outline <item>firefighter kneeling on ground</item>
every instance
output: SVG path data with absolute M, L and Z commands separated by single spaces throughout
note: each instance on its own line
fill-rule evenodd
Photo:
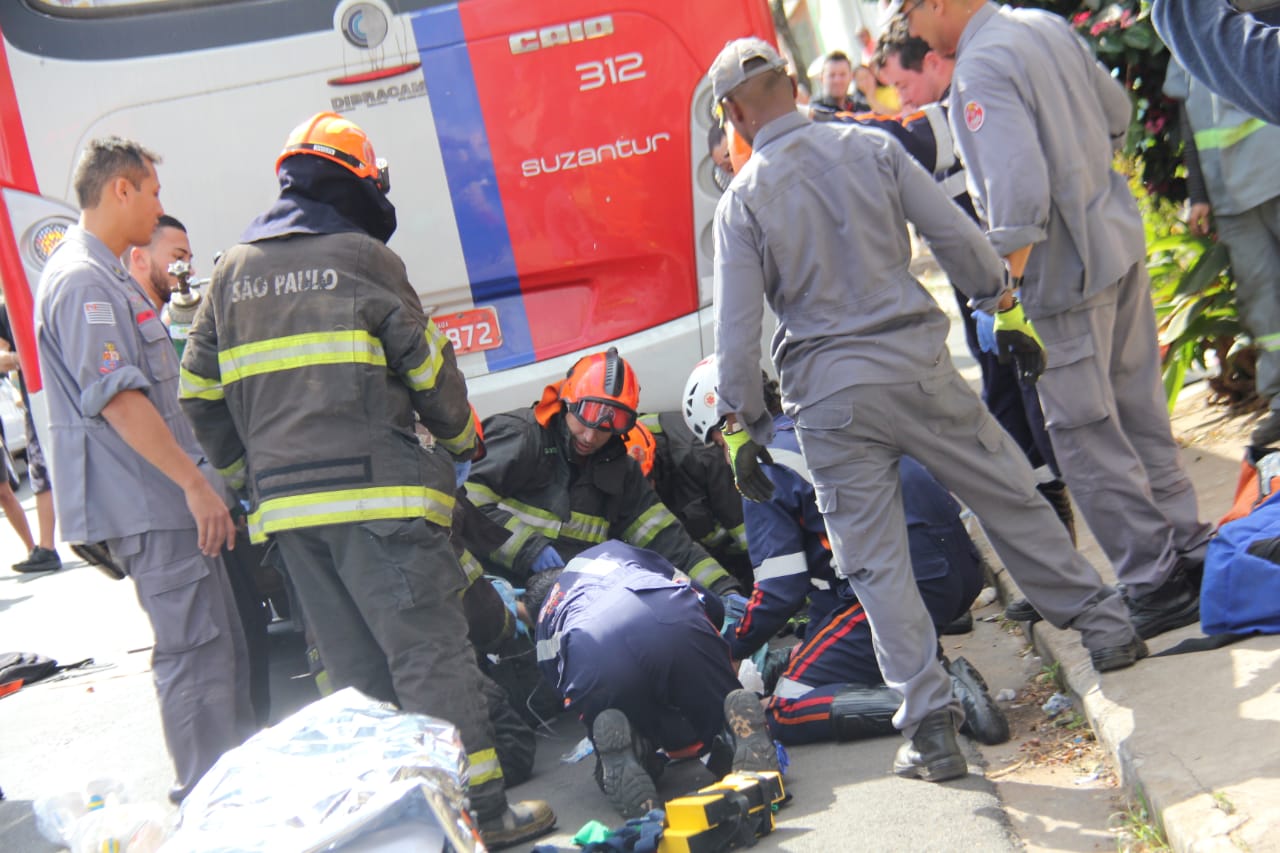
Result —
M 792 419 L 783 413 L 777 383 L 764 377 L 763 399 L 775 425 L 774 439 L 760 470 L 773 486 L 769 500 L 743 502 L 748 546 L 756 581 L 743 616 L 725 631 L 735 660 L 753 656 L 808 602 L 809 619 L 799 646 L 769 651 L 763 674 L 770 697 L 766 717 L 773 737 L 788 745 L 830 740 L 843 741 L 896 733 L 892 720 L 902 701 L 901 694 L 886 686 L 876 659 L 870 622 L 847 581 L 837 575 L 811 476 L 800 449 Z M 916 586 L 938 634 L 972 631 L 972 622 L 947 630 L 967 613 L 984 583 L 983 563 L 961 520 L 959 504 L 915 459 L 903 456 L 899 468 L 911 563 Z M 1007 720 L 988 692 L 980 673 L 964 658 L 944 659 L 955 697 L 965 713 L 960 731 L 986 744 L 1002 743 L 1010 737 Z M 723 446 L 722 421 L 716 410 L 719 368 L 713 355 L 694 367 L 685 386 L 683 411 L 690 429 L 699 440 Z M 720 464 L 729 467 L 722 453 Z
M 636 424 L 640 388 L 633 369 L 613 348 L 578 359 L 562 381 L 545 387 L 541 400 L 533 407 L 496 415 L 485 420 L 486 456 L 474 464 L 467 482 L 467 496 L 485 513 L 512 533 L 504 545 L 482 558 L 489 569 L 521 585 L 531 574 L 563 566 L 566 560 L 610 538 L 657 552 L 698 584 L 727 599 L 726 603 L 743 603 L 737 581 L 698 545 L 645 481 L 639 465 L 627 453 L 623 438 Z
M 354 686 L 368 695 L 457 725 L 469 759 L 469 798 L 482 836 L 491 849 L 522 842 L 551 829 L 556 819 L 545 801 L 507 803 L 503 775 L 459 596 L 465 576 L 448 542 L 455 487 L 464 479 L 476 446 L 475 423 L 451 345 L 424 313 L 401 260 L 385 244 L 396 227 L 395 209 L 387 199 L 388 174 L 362 129 L 335 113 L 318 113 L 292 131 L 275 165 L 282 191 L 273 206 L 253 222 L 215 268 L 211 288 L 190 332 L 180 375 L 181 402 L 210 461 L 250 500 L 249 529 L 254 542 L 270 537 L 278 548 L 335 687 Z M 436 440 L 429 451 L 414 436 L 415 413 Z
M 664 504 L 673 512 L 693 538 L 747 589 L 752 583 L 751 568 L 748 557 L 742 506 L 730 472 L 723 463 L 721 451 L 703 443 L 692 435 L 681 412 L 642 413 L 635 427 L 625 437 L 628 453 L 640 463 L 642 470 Z

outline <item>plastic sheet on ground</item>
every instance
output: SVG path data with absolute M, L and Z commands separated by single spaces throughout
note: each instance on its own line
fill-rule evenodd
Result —
M 423 715 L 401 712 L 349 688 L 317 701 L 225 754 L 197 785 L 182 806 L 179 828 L 162 849 L 162 853 L 257 851 L 276 853 L 310 853 L 314 851 L 411 849 L 434 852 L 451 847 L 459 853 L 486 850 L 473 831 L 465 810 L 467 759 L 456 729 L 449 723 Z M 395 836 L 402 843 L 407 834 L 415 838 L 412 848 L 377 843 Z

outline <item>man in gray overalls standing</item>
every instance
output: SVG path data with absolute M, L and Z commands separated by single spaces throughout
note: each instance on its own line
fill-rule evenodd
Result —
M 714 308 L 721 430 L 739 489 L 750 500 L 768 500 L 774 486 L 758 465 L 774 433 L 760 384 L 760 333 L 765 300 L 779 318 L 770 353 L 780 379 L 784 410 L 792 416 L 840 576 L 847 577 L 871 624 L 875 654 L 886 683 L 904 697 L 893 724 L 910 739 L 900 747 L 894 767 L 898 775 L 941 781 L 966 774 L 967 764 L 954 739 L 961 712 L 938 656 L 935 628 L 919 594 L 911 567 L 898 467 L 901 455 L 911 454 L 979 516 L 1002 562 L 1053 624 L 1078 630 L 1098 672 L 1125 668 L 1146 654 L 1120 598 L 1076 550 L 1049 503 L 1038 493 L 1026 458 L 956 371 L 946 347 L 949 320 L 908 269 L 911 253 L 906 221 L 914 223 L 949 276 L 985 311 L 1008 299 L 1001 262 L 978 228 L 896 141 L 881 132 L 861 127 L 811 123 L 793 109 L 795 87 L 775 49 L 760 39 L 741 39 L 727 44 L 708 72 L 716 105 L 755 151 L 722 196 L 715 215 Z
M 1199 519 L 1195 493 L 1173 438 L 1162 383 L 1153 309 L 1146 270 L 1143 223 L 1125 179 L 1111 168 L 1112 156 L 1124 141 L 1132 109 L 1128 96 L 1059 16 L 1037 10 L 1011 9 L 980 0 L 908 0 L 902 9 L 912 31 L 944 55 L 956 55 L 949 117 L 957 146 L 967 167 L 969 190 L 993 244 L 1009 265 L 1028 318 L 1033 322 L 1048 356 L 1039 391 L 1046 422 L 1062 472 L 1083 515 L 1126 588 L 1126 599 L 1135 627 L 1145 639 L 1198 620 L 1198 572 L 1212 527 Z
M 136 143 L 113 137 L 89 142 L 72 179 L 82 209 L 78 226 L 70 228 L 43 271 L 37 293 L 36 337 L 49 410 L 50 455 L 56 512 L 68 542 L 107 542 L 112 558 L 135 582 L 138 599 L 156 634 L 152 665 L 166 742 L 178 776 L 169 798 L 179 803 L 223 752 L 239 744 L 252 729 L 246 645 L 228 579 L 218 554 L 223 546 L 234 547 L 235 529 L 223 498 L 201 471 L 202 452 L 178 403 L 179 363 L 165 328 L 149 300 L 119 260 L 131 245 L 147 245 L 162 213 L 155 155 Z

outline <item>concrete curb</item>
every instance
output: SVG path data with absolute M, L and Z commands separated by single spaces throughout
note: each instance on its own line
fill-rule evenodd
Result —
M 1064 684 L 1082 709 L 1101 744 L 1113 758 L 1126 794 L 1148 804 L 1149 820 L 1161 826 L 1171 849 L 1177 853 L 1207 853 L 1276 850 L 1280 841 L 1272 834 L 1277 828 L 1274 804 L 1249 795 L 1261 792 L 1240 788 L 1230 791 L 1231 800 L 1238 802 L 1227 812 L 1220 806 L 1224 788 L 1198 779 L 1196 765 L 1189 765 L 1172 751 L 1152 749 L 1152 733 L 1139 731 L 1139 721 L 1149 719 L 1149 710 L 1139 701 L 1144 695 L 1141 689 L 1132 689 L 1135 669 L 1100 675 L 1093 669 L 1088 655 L 1073 631 L 1057 629 L 1045 622 L 1022 626 L 1029 636 L 1035 650 L 1046 663 L 1059 662 Z M 1014 581 L 1002 567 L 993 571 L 1001 600 L 1007 603 L 1021 595 Z M 1198 624 L 1156 639 L 1160 647 L 1199 633 Z M 1216 725 L 1213 713 L 1196 718 L 1191 726 Z M 1168 708 L 1169 715 L 1185 713 L 1185 709 Z M 1153 665 L 1147 660 L 1137 666 Z M 1152 642 L 1153 653 L 1160 649 Z

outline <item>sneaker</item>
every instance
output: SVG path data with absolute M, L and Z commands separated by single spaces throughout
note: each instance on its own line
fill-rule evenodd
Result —
M 894 771 L 896 775 L 907 778 L 917 778 L 932 782 L 941 782 L 967 775 L 967 762 L 956 741 L 956 730 L 950 709 L 943 708 L 932 712 L 922 721 L 914 736 L 900 747 L 894 761 Z
M 1091 662 L 1095 671 L 1101 673 L 1126 668 L 1133 665 L 1139 660 L 1147 656 L 1149 652 L 1145 642 L 1139 637 L 1135 636 L 1128 643 L 1118 646 L 1114 646 L 1090 651 Z
M 652 776 L 647 772 L 636 753 L 636 742 L 628 719 L 619 709 L 607 709 L 595 718 L 592 728 L 592 738 L 597 752 L 596 777 L 597 783 L 613 807 L 625 818 L 638 818 L 661 805 Z
M 1003 616 L 1010 621 L 1029 623 L 1033 624 L 1042 620 L 1042 616 L 1030 602 L 1024 597 L 1015 600 L 1005 607 Z
M 951 677 L 953 693 L 960 701 L 965 713 L 965 720 L 960 728 L 960 732 L 986 745 L 1001 744 L 1010 738 L 1009 722 L 1001 708 L 997 705 L 980 673 L 963 657 L 958 657 L 953 661 L 946 662 L 946 667 Z
M 556 818 L 548 803 L 540 800 L 530 800 L 509 804 L 505 811 L 496 817 L 478 823 L 477 828 L 486 846 L 491 850 L 498 850 L 531 840 L 548 832 L 556 826 Z
M 62 562 L 56 551 L 36 546 L 26 560 L 13 564 L 12 568 L 15 572 L 24 573 L 31 573 L 55 571 L 62 568 Z
M 1163 633 L 1199 621 L 1199 589 L 1188 581 L 1186 566 L 1179 562 L 1163 585 L 1143 596 L 1124 595 L 1133 625 L 1140 638 L 1149 639 Z
M 755 692 L 739 689 L 728 693 L 724 703 L 724 714 L 727 731 L 731 738 L 734 748 L 731 772 L 746 772 L 779 771 L 777 752 L 768 729 L 763 708 Z

